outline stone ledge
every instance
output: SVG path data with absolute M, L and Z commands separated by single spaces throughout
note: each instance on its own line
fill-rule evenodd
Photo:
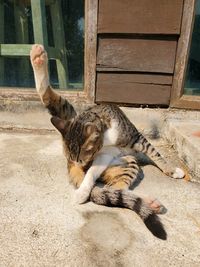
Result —
M 192 176 L 195 180 L 200 182 L 200 137 L 194 135 L 194 133 L 200 131 L 200 125 L 198 121 L 183 121 L 169 120 L 168 123 L 167 129 L 165 132 L 165 136 L 174 147 L 178 154 L 179 158 L 180 158 L 184 161 L 191 171 Z

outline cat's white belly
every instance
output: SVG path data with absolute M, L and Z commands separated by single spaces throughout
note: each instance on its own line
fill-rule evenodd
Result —
M 111 146 L 116 144 L 118 137 L 118 122 L 117 124 L 116 120 L 112 120 L 111 123 L 111 127 L 105 131 L 104 136 L 103 142 L 103 146 Z
M 108 155 L 112 157 L 112 159 L 110 163 L 108 164 L 109 166 L 113 165 L 117 165 L 122 163 L 122 161 L 120 157 L 129 155 L 133 154 L 133 151 L 130 149 L 117 147 L 115 146 L 103 146 L 100 151 L 96 154 L 95 159 L 99 159 L 97 158 L 103 155 Z M 106 165 L 106 162 L 105 163 Z
M 120 155 L 121 153 L 121 151 L 118 147 L 114 146 L 103 146 L 97 154 L 96 154 L 95 158 L 99 156 L 99 155 L 106 154 L 110 155 L 114 157 L 116 157 Z

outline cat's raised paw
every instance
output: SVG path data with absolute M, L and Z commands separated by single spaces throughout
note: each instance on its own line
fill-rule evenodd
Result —
M 163 171 L 165 174 L 172 178 L 177 179 L 181 179 L 185 177 L 185 172 L 180 168 L 176 167 L 175 169 L 171 169 L 171 167 L 168 171 L 168 169 Z
M 162 214 L 166 213 L 167 210 L 161 202 L 155 198 L 146 198 L 144 199 L 146 204 L 154 211 L 154 213 L 158 214 Z
M 43 46 L 38 44 L 34 44 L 32 47 L 31 51 L 30 52 L 30 57 L 32 65 L 35 69 L 36 66 L 36 68 L 40 67 L 45 63 L 48 61 L 47 58 L 47 54 Z
M 91 188 L 87 187 L 80 186 L 80 188 L 75 191 L 75 199 L 76 203 L 81 204 L 85 203 L 88 199 L 90 195 L 91 190 L 89 189 Z

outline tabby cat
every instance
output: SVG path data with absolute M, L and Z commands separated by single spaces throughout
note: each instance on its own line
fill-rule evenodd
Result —
M 135 152 L 141 152 L 145 154 L 166 174 L 174 178 L 184 178 L 184 172 L 178 168 L 172 169 L 165 160 L 135 127 L 128 119 L 118 106 L 114 105 L 97 105 L 90 108 L 78 115 L 73 107 L 68 101 L 57 94 L 50 86 L 48 71 L 48 57 L 42 45 L 33 45 L 30 55 L 35 78 L 36 88 L 42 102 L 52 115 L 51 122 L 62 135 L 64 150 L 68 165 L 69 177 L 77 189 L 76 196 L 78 203 L 84 203 L 89 199 L 95 203 L 108 206 L 126 207 L 134 211 L 141 217 L 145 224 L 154 235 L 162 239 L 166 239 L 167 235 L 161 222 L 155 213 L 161 213 L 163 206 L 155 199 L 147 199 L 141 198 L 133 194 L 129 189 L 136 179 L 138 174 L 139 168 L 135 156 Z M 102 187 L 97 185 L 97 180 L 105 185 Z

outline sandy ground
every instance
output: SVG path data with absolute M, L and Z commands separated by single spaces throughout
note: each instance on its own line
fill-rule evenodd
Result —
M 68 267 L 81 266 L 85 267 L 106 266 L 122 266 L 129 267 L 146 266 L 150 267 L 161 266 L 188 266 L 195 267 L 200 266 L 200 185 L 182 180 L 174 180 L 167 177 L 153 166 L 146 166 L 142 167 L 144 178 L 135 190 L 137 194 L 155 196 L 166 206 L 168 212 L 160 217 L 166 228 L 168 235 L 167 241 L 159 240 L 151 234 L 140 219 L 134 212 L 125 209 L 104 207 L 89 203 L 82 205 L 77 205 L 74 200 L 74 189 L 68 184 L 65 158 L 62 154 L 62 147 L 58 134 L 52 134 L 14 133 L 9 132 L 0 134 L 0 267 L 10 266 L 14 267 L 23 266 L 62 266 Z M 164 146 L 160 146 L 172 161 L 177 161 L 176 155 Z

